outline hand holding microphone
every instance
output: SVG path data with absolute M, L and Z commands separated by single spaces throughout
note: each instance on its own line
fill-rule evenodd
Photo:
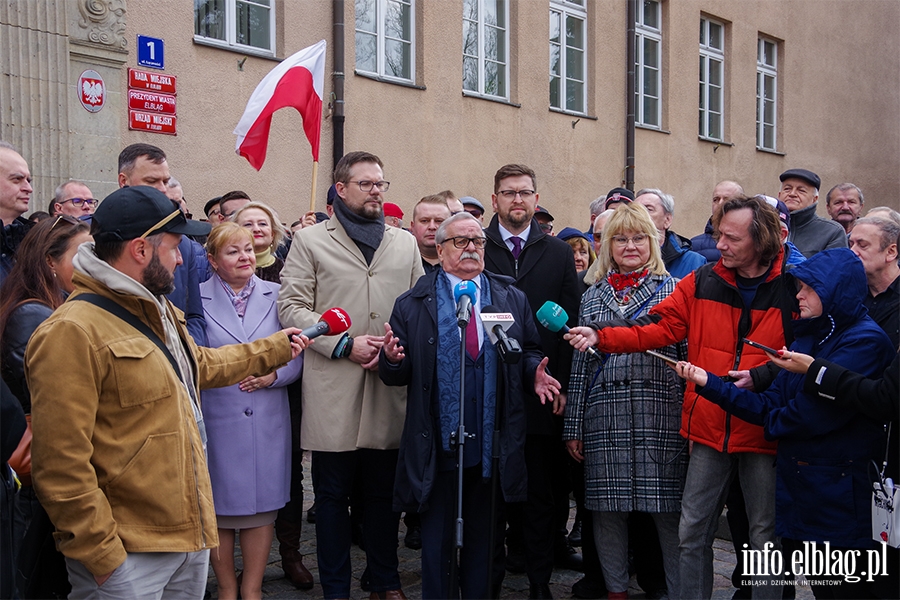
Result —
M 565 340 L 578 350 L 599 358 L 599 354 L 594 348 L 598 341 L 597 332 L 588 327 L 581 327 L 569 328 L 566 324 L 568 316 L 565 310 L 560 305 L 548 300 L 537 312 L 536 316 L 541 325 L 554 332 L 563 331 Z
M 333 307 L 322 313 L 319 321 L 315 324 L 302 330 L 299 334 L 305 336 L 310 339 L 323 335 L 338 335 L 347 331 L 351 325 L 351 319 L 344 309 L 337 307 Z

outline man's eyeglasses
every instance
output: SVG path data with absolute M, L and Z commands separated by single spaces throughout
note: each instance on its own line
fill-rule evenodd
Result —
M 217 216 L 221 214 L 221 211 L 218 209 L 212 209 L 207 216 L 210 217 L 212 217 Z
M 642 234 L 638 234 L 632 237 L 620 236 L 613 236 L 612 240 L 615 245 L 621 247 L 626 247 L 630 241 L 636 246 L 639 246 L 646 242 L 649 238 L 649 236 Z
M 386 181 L 381 181 L 375 182 L 368 180 L 360 180 L 358 181 L 348 181 L 348 183 L 356 183 L 359 187 L 362 192 L 369 192 L 374 188 L 372 187 L 377 187 L 380 192 L 387 192 L 390 186 L 390 182 Z
M 67 202 L 71 202 L 74 206 L 79 206 L 83 204 L 90 206 L 97 204 L 99 201 L 93 198 L 71 198 L 58 203 L 63 204 Z
M 517 191 L 513 190 L 502 190 L 497 193 L 507 199 L 512 200 L 518 195 L 524 200 L 529 200 L 537 193 L 533 190 L 521 190 Z
M 540 223 L 539 226 L 542 231 L 546 233 L 548 233 L 552 232 L 553 228 L 553 224 L 551 223 Z
M 478 237 L 472 238 L 459 236 L 445 239 L 442 243 L 452 242 L 455 248 L 464 249 L 469 246 L 470 241 L 476 248 L 481 249 L 485 247 L 486 239 L 485 237 Z

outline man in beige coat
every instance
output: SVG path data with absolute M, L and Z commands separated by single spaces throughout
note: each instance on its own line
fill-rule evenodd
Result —
M 284 267 L 278 305 L 282 324 L 304 328 L 317 322 L 324 311 L 338 305 L 351 316 L 352 326 L 346 335 L 320 338 L 304 359 L 301 446 L 313 452 L 312 471 L 317 509 L 317 553 L 320 578 L 325 598 L 350 598 L 350 545 L 349 498 L 355 479 L 359 477 L 365 500 L 364 534 L 373 598 L 404 598 L 397 570 L 397 541 L 398 515 L 392 511 L 393 484 L 406 401 L 405 388 L 387 388 L 378 377 L 378 354 L 395 299 L 412 286 L 424 272 L 415 238 L 402 230 L 385 226 L 382 205 L 390 183 L 384 180 L 380 158 L 365 152 L 353 152 L 343 157 L 335 168 L 334 181 L 338 197 L 334 203 L 334 216 L 328 221 L 297 231 Z

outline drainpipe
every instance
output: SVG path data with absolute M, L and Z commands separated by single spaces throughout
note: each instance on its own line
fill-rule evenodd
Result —
M 345 46 L 344 17 L 345 13 L 344 0 L 333 0 L 333 7 L 333 109 L 332 113 L 333 131 L 333 160 L 332 169 L 344 155 L 344 86 Z
M 634 191 L 635 148 L 635 87 L 636 83 L 635 72 L 635 36 L 637 5 L 638 0 L 628 0 L 627 7 L 626 63 L 626 117 L 624 187 L 629 190 Z

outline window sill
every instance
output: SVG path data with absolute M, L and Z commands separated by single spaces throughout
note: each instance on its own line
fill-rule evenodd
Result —
M 775 150 L 767 149 L 758 147 L 755 149 L 759 152 L 770 154 L 783 157 L 786 156 L 786 153 Z
M 401 80 L 382 76 L 376 74 L 354 70 L 355 75 L 380 82 L 419 90 L 426 90 L 425 86 L 418 85 L 410 81 Z
M 280 62 L 283 59 L 275 56 L 274 52 L 243 46 L 230 45 L 226 42 L 222 41 L 195 35 L 193 39 L 194 44 L 210 47 L 232 52 L 243 55 L 266 59 Z
M 640 123 L 635 123 L 635 128 L 648 131 L 652 131 L 668 135 L 672 134 L 670 131 L 655 127 L 646 125 L 638 124 Z
M 500 97 L 488 96 L 465 90 L 463 90 L 462 93 L 463 97 L 468 97 L 511 106 L 517 108 L 521 108 L 521 104 L 511 102 L 508 100 Z
M 549 109 L 550 112 L 566 115 L 581 118 L 591 120 L 599 120 L 598 116 L 589 115 L 582 113 L 556 108 L 551 106 Z
M 699 141 L 704 142 L 718 146 L 722 146 L 733 147 L 735 144 L 721 140 L 717 140 L 700 136 L 698 138 Z

